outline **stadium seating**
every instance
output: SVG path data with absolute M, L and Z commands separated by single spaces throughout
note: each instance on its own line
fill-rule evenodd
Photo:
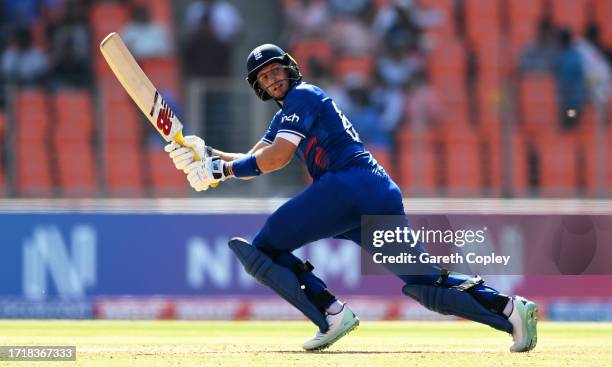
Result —
M 158 57 L 154 58 L 147 58 L 139 61 L 143 70 L 158 90 L 162 92 L 166 97 L 170 93 L 177 99 L 180 95 L 180 82 L 179 78 L 180 66 L 177 59 L 174 57 Z
M 410 196 L 417 195 L 432 196 L 438 193 L 441 174 L 440 160 L 441 150 L 441 146 L 439 142 L 435 137 L 435 132 L 430 130 L 420 133 L 416 133 L 408 129 L 403 129 L 398 132 L 397 138 L 399 151 L 398 154 L 399 172 L 398 173 L 400 185 L 405 195 Z
M 550 2 L 552 7 L 552 16 L 554 24 L 563 27 L 569 27 L 574 35 L 582 35 L 586 26 L 588 13 L 587 12 L 587 5 L 590 5 L 588 0 L 555 0 Z
M 538 170 L 540 194 L 543 196 L 575 196 L 578 184 L 578 175 L 582 168 L 578 163 L 578 155 L 579 151 L 577 142 L 574 135 L 569 134 L 539 134 L 536 139 L 529 138 L 529 142 L 537 157 L 537 166 Z
M 556 95 L 555 83 L 552 77 L 547 75 L 525 76 L 519 81 L 518 96 L 518 109 L 520 117 L 520 126 L 527 132 L 535 135 L 554 132 L 559 129 L 559 114 Z
M 158 146 L 153 149 L 150 149 L 147 156 L 149 161 L 148 164 L 150 168 L 150 177 L 154 196 L 161 197 L 166 197 L 185 196 L 189 194 L 189 187 L 185 175 L 174 167 L 173 163 L 169 160 L 166 152 Z
M 6 196 L 7 185 L 6 184 L 6 172 L 5 161 L 4 156 L 5 158 L 6 142 L 5 132 L 6 124 L 6 115 L 4 111 L 0 111 L 0 197 Z
M 298 40 L 291 48 L 291 54 L 299 64 L 300 70 L 305 77 L 308 77 L 312 74 L 310 69 L 313 62 L 317 62 L 321 67 L 328 67 L 333 64 L 333 57 L 334 59 L 333 51 L 329 43 L 324 39 L 319 39 L 307 38 L 309 39 Z
M 90 17 L 92 32 L 92 52 L 94 63 L 94 67 L 95 73 L 98 78 L 112 76 L 112 72 L 103 58 L 99 56 L 98 44 L 110 33 L 120 31 L 128 21 L 129 17 L 128 7 L 118 2 L 96 2 L 92 7 Z
M 15 101 L 15 113 L 17 121 L 16 138 L 15 142 L 16 148 L 16 182 L 18 194 L 25 197 L 36 196 L 52 196 L 53 188 L 51 152 L 49 145 L 48 133 L 56 127 L 49 124 L 49 109 L 47 96 L 43 90 L 37 89 L 25 89 L 16 92 Z
M 600 29 L 602 42 L 609 47 L 612 45 L 612 22 L 609 21 L 610 16 L 608 15 L 612 14 L 612 2 L 608 0 L 593 0 L 591 10 L 594 17 Z
M 53 103 L 55 114 L 54 124 L 55 128 L 52 134 L 54 153 L 57 165 L 57 176 L 64 196 L 93 196 L 97 193 L 96 162 L 94 155 L 93 141 L 94 115 L 90 92 L 83 90 L 59 90 L 53 96 Z
M 529 1 L 507 1 L 509 26 L 509 37 L 511 53 L 511 60 L 516 63 L 522 49 L 537 37 L 537 25 L 543 13 L 543 5 L 541 0 L 531 0 Z
M 371 57 L 367 56 L 345 56 L 337 59 L 337 60 L 334 66 L 334 72 L 338 79 L 339 80 L 343 80 L 347 75 L 355 74 L 365 76 L 369 76 L 373 74 L 374 68 L 374 61 Z
M 144 164 L 142 150 L 140 145 L 136 145 L 129 141 L 113 141 L 112 144 L 107 143 L 103 149 L 104 175 L 106 180 L 105 184 L 109 195 L 112 197 L 136 197 L 141 196 L 144 184 L 142 169 Z
M 465 127 L 460 127 L 456 128 L 443 130 L 440 136 L 441 138 L 443 150 L 442 161 L 442 186 L 446 188 L 446 194 L 450 196 L 478 196 L 483 185 L 484 180 L 482 176 L 481 149 L 480 141 L 474 131 Z

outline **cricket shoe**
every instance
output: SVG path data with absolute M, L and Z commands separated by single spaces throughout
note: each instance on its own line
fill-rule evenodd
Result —
M 359 324 L 359 319 L 345 303 L 342 309 L 339 313 L 332 315 L 327 314 L 326 319 L 330 328 L 324 333 L 318 332 L 314 337 L 307 340 L 303 343 L 303 348 L 308 351 L 316 351 L 325 349 L 332 345 L 335 342 L 356 328 Z
M 537 341 L 537 320 L 538 308 L 536 304 L 520 296 L 515 296 L 512 298 L 513 306 L 513 310 L 508 319 L 513 326 L 513 330 L 512 334 L 514 342 L 510 349 L 511 352 L 526 352 L 535 348 Z

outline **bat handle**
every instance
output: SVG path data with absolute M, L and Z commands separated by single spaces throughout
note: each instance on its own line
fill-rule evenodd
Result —
M 185 147 L 184 138 L 182 131 L 178 131 L 178 132 L 173 139 L 173 141 L 182 146 Z M 189 148 L 191 149 L 194 155 L 194 160 L 200 160 L 201 158 L 193 148 Z M 220 184 L 218 183 L 214 183 L 210 185 L 211 187 L 215 188 Z

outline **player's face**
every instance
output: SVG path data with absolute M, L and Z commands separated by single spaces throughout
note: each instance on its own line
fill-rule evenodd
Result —
M 284 65 L 277 63 L 268 65 L 261 69 L 258 74 L 257 79 L 259 86 L 265 90 L 272 98 L 280 98 L 285 95 L 289 87 L 288 73 Z

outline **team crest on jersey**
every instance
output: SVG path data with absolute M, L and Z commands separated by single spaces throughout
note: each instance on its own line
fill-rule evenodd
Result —
M 296 113 L 293 114 L 288 116 L 284 114 L 281 120 L 281 123 L 285 122 L 290 123 L 294 123 L 299 122 L 300 118 L 299 117 Z

